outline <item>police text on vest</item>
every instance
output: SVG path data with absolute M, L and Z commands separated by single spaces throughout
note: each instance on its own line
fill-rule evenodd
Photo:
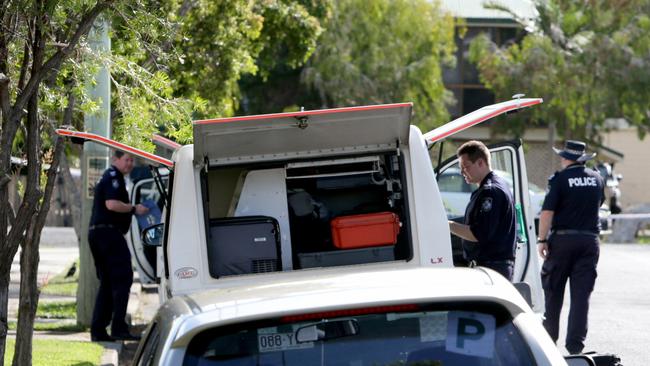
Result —
M 594 177 L 578 177 L 574 178 L 570 178 L 568 179 L 569 187 L 577 187 L 592 186 L 596 187 L 597 185 L 596 178 Z

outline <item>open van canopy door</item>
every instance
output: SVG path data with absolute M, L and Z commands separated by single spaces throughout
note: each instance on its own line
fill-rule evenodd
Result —
M 428 146 L 430 146 L 434 143 L 463 130 L 502 114 L 519 110 L 523 108 L 542 103 L 543 98 L 519 98 L 517 94 L 512 100 L 486 106 L 452 121 L 429 132 L 423 135 Z
M 194 163 L 202 166 L 207 158 L 209 165 L 225 165 L 256 161 L 264 161 L 283 160 L 300 157 L 335 155 L 396 149 L 400 145 L 408 145 L 409 127 L 412 108 L 412 103 L 391 104 L 259 115 L 194 121 Z
M 103 136 L 91 133 L 77 131 L 65 129 L 56 129 L 57 134 L 64 137 L 69 137 L 74 140 L 88 141 L 92 141 L 108 147 L 112 149 L 120 150 L 141 158 L 157 166 L 162 165 L 171 169 L 174 165 L 171 160 L 161 157 L 116 141 Z
M 157 146 L 170 150 L 175 151 L 179 149 L 182 145 L 178 143 L 163 136 L 157 134 L 153 134 L 151 139 L 153 143 Z

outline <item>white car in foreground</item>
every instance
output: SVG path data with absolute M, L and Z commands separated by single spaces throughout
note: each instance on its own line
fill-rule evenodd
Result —
M 266 365 L 347 365 L 351 366 L 392 365 L 561 365 L 568 364 L 544 330 L 537 316 L 511 284 L 494 271 L 480 268 L 424 268 L 398 269 L 388 263 L 382 270 L 374 266 L 370 269 L 347 267 L 283 273 L 271 280 L 260 277 L 237 286 L 174 297 L 162 306 L 151 323 L 136 353 L 133 365 Z M 585 356 L 569 356 L 570 365 L 591 365 Z

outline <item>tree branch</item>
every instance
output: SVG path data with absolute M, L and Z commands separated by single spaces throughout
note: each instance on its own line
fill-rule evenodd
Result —
M 0 177 L 0 190 L 3 189 L 5 185 L 9 183 L 11 180 L 11 178 L 7 175 L 6 174 Z
M 188 12 L 194 8 L 197 4 L 196 0 L 183 0 L 183 2 L 179 8 L 176 14 L 178 19 L 182 19 L 186 16 Z M 180 27 L 180 23 L 176 23 L 172 29 L 171 33 L 167 39 L 160 48 L 164 52 L 168 52 L 172 48 L 173 44 L 173 39 L 177 32 Z M 156 62 L 156 57 L 153 53 L 149 53 L 149 57 L 142 63 L 142 67 L 146 69 L 150 69 Z
M 10 79 L 3 73 L 0 72 L 0 111 L 4 115 L 9 116 L 11 105 L 10 107 L 9 90 L 9 83 Z
M 3 14 L 0 20 L 0 112 L 2 112 L 3 120 L 10 114 L 10 103 L 9 82 L 10 80 L 6 73 L 8 73 L 8 57 L 9 53 L 8 48 L 8 42 L 6 33 L 4 29 L 10 18 L 9 14 L 5 12 L 7 6 L 3 0 L 0 13 Z
M 70 204 L 73 220 L 73 225 L 78 238 L 81 238 L 81 226 L 80 222 L 81 216 L 81 196 L 74 180 L 71 174 L 64 148 L 64 139 L 59 137 L 55 131 L 57 127 L 52 119 L 47 119 L 49 134 L 51 139 L 55 141 L 54 158 L 52 165 L 59 168 L 57 172 L 63 179 L 63 187 L 70 192 L 68 195 L 71 200 Z M 68 102 L 64 111 L 63 120 L 59 125 L 73 125 L 73 115 L 76 102 L 76 98 L 72 90 L 74 87 L 74 80 L 67 86 L 68 92 Z M 46 186 L 46 196 L 51 195 Z M 59 144 L 61 145 L 61 149 L 60 156 L 58 152 Z M 50 178 L 50 171 L 48 171 L 48 183 Z
M 24 49 L 23 57 L 23 61 L 21 65 L 19 78 L 16 89 L 18 91 L 22 90 L 25 83 L 26 76 L 27 74 L 27 70 L 29 69 L 30 55 L 29 51 L 30 49 L 28 43 L 29 42 L 25 42 Z
M 43 192 L 43 197 L 40 210 L 39 211 L 36 224 L 38 231 L 44 226 L 47 215 L 49 211 L 51 199 L 56 180 L 56 176 L 64 151 L 64 139 L 57 135 L 54 147 L 53 158 L 49 168 L 46 174 L 47 179 L 45 188 Z
M 40 179 L 41 167 L 40 152 L 41 148 L 40 127 L 38 104 L 39 98 L 38 87 L 30 95 L 28 104 L 27 119 L 27 133 L 26 137 L 27 155 L 27 172 L 26 187 L 22 203 L 15 217 L 22 218 L 16 221 L 12 227 L 7 238 L 8 250 L 12 252 L 17 249 L 18 243 L 24 240 L 25 230 L 29 229 L 30 221 L 35 219 L 33 215 L 37 213 L 39 201 L 42 195 L 40 188 Z M 42 24 L 41 19 L 37 18 L 33 25 L 32 62 L 31 80 L 37 74 L 42 74 L 42 64 L 44 56 L 44 50 L 45 44 L 42 32 Z M 18 118 L 15 120 L 10 120 L 10 123 L 19 120 Z M 14 109 L 14 113 L 17 106 L 15 104 Z
M 31 96 L 36 92 L 41 81 L 51 73 L 58 70 L 61 65 L 77 47 L 81 37 L 87 35 L 98 16 L 112 5 L 115 0 L 106 0 L 97 3 L 93 8 L 84 15 L 78 25 L 74 34 L 67 42 L 67 47 L 61 48 L 45 62 L 42 68 L 31 74 L 30 78 L 25 87 L 17 97 L 10 118 L 13 120 L 19 119 L 24 113 L 24 108 Z

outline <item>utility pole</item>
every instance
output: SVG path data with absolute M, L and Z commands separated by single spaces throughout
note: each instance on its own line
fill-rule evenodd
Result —
M 77 322 L 82 325 L 90 326 L 95 300 L 99 284 L 87 237 L 94 196 L 94 187 L 105 170 L 109 165 L 109 148 L 93 143 L 84 144 L 81 162 L 82 179 L 81 202 L 82 211 L 81 216 L 81 234 L 79 252 L 80 256 L 79 281 L 77 292 Z M 88 85 L 87 89 L 90 96 L 93 100 L 98 101 L 100 107 L 97 113 L 84 115 L 84 126 L 86 131 L 110 138 L 111 126 L 110 99 L 110 85 L 109 72 L 106 67 L 101 67 L 95 77 L 95 85 Z M 93 52 L 108 53 L 112 49 L 108 32 L 110 25 L 108 21 L 100 16 L 95 22 L 88 36 L 89 44 Z

